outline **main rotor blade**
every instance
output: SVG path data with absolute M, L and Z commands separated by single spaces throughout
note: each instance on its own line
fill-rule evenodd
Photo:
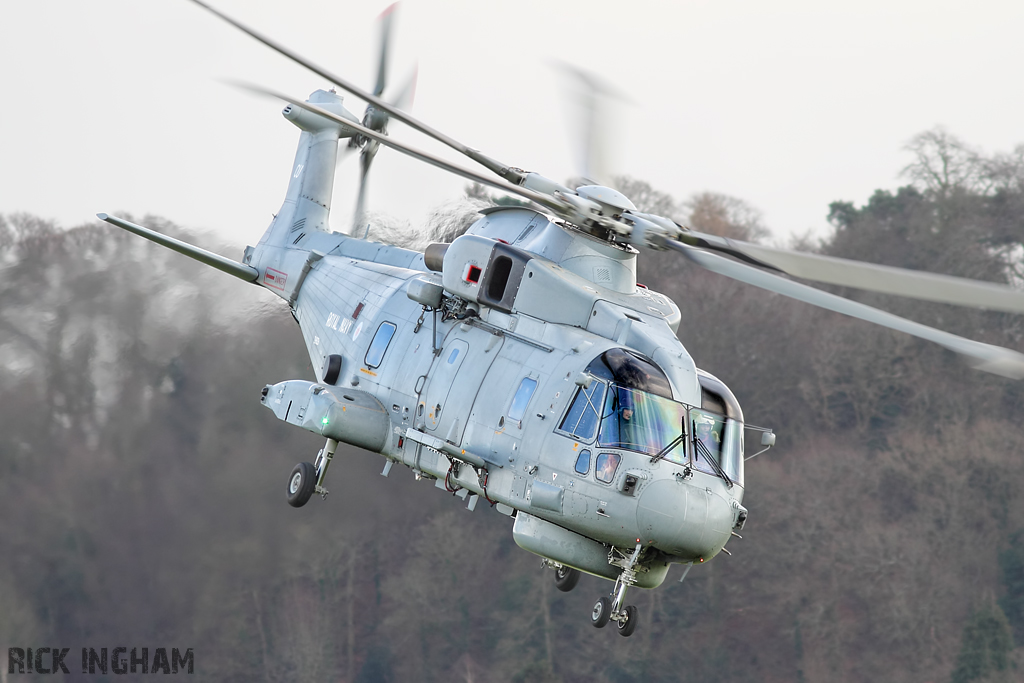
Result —
M 190 0 L 267 46 L 348 92 L 386 112 L 396 119 L 463 154 L 492 171 L 504 179 L 516 183 L 522 182 L 524 175 L 519 170 L 491 158 L 451 138 L 419 121 L 410 115 L 392 106 L 382 99 L 361 89 L 355 85 L 302 57 L 275 41 L 248 27 L 200 0 Z
M 232 81 L 236 86 L 254 93 L 281 100 L 332 121 L 357 132 L 368 138 L 413 158 L 427 163 L 459 176 L 529 200 L 559 215 L 565 213 L 567 209 L 552 197 L 466 168 L 450 162 L 428 152 L 421 151 L 317 106 L 288 96 L 267 88 L 236 81 Z
M 745 264 L 741 263 L 671 240 L 666 240 L 666 246 L 680 252 L 691 261 L 710 271 L 807 303 L 906 333 L 938 344 L 964 356 L 972 367 L 1014 379 L 1024 379 L 1024 355 L 1008 349 L 970 340 L 908 320 L 863 304 L 828 293 Z
M 774 248 L 690 231 L 681 238 L 684 243 L 732 255 L 748 262 L 774 269 L 795 277 L 841 286 L 930 301 L 1024 314 L 1024 293 L 1003 285 L 964 278 L 899 268 L 840 258 Z

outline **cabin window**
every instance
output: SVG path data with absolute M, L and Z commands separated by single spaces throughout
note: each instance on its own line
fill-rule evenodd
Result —
M 620 454 L 610 453 L 600 453 L 597 458 L 595 473 L 597 480 L 606 483 L 610 483 L 613 479 L 621 458 Z
M 580 452 L 575 464 L 575 472 L 581 475 L 587 475 L 589 472 L 591 461 L 591 454 L 590 450 L 584 450 Z
M 559 428 L 580 440 L 586 442 L 592 441 L 595 437 L 600 420 L 600 407 L 603 403 L 606 387 L 604 383 L 593 380 L 589 388 L 580 387 L 568 411 Z
M 518 422 L 523 418 L 530 400 L 537 386 L 537 380 L 530 378 L 524 378 L 521 383 L 513 399 L 508 412 L 508 416 L 510 420 Z
M 397 329 L 395 324 L 388 322 L 383 322 L 379 327 L 371 343 L 364 359 L 366 366 L 370 368 L 376 368 L 380 366 L 387 349 Z

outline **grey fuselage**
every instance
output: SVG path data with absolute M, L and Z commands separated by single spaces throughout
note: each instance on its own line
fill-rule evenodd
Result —
M 654 458 L 650 448 L 619 448 L 563 425 L 576 396 L 585 389 L 579 378 L 604 353 L 622 348 L 665 373 L 674 405 L 714 410 L 725 421 L 742 425 L 742 414 L 727 387 L 697 368 L 675 334 L 681 315 L 672 300 L 635 283 L 636 250 L 600 241 L 525 207 L 490 209 L 446 249 L 441 272 L 428 271 L 422 253 L 326 231 L 338 130 L 305 123 L 286 201 L 257 247 L 247 249 L 244 262 L 260 271 L 259 283 L 288 301 L 300 326 L 313 367 L 321 369 L 332 355 L 342 359 L 334 384 L 290 380 L 268 388 L 264 401 L 280 418 L 339 441 L 371 449 L 450 490 L 463 489 L 516 516 L 516 539 L 523 547 L 563 564 L 613 579 L 618 572 L 599 556 L 610 546 L 632 549 L 638 542 L 645 546 L 646 573 L 636 583 L 647 588 L 660 583 L 670 563 L 703 561 L 716 555 L 747 516 L 742 506 L 742 428 L 725 430 L 735 440 L 728 475 L 700 466 L 694 438 L 686 439 L 672 460 Z M 596 459 L 602 454 L 618 462 L 610 481 L 600 481 Z M 442 293 L 432 307 L 410 297 L 410 284 L 415 294 L 429 288 Z M 610 403 L 616 380 L 590 376 Z M 689 420 L 659 427 L 662 433 L 679 434 Z M 583 466 L 582 451 L 590 451 L 591 462 Z

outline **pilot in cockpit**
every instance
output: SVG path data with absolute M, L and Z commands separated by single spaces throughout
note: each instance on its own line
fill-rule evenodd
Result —
M 620 390 L 618 429 L 618 441 L 620 446 L 635 448 L 638 443 L 638 431 L 637 421 L 635 418 L 635 410 L 629 392 Z
M 721 436 L 719 432 L 714 429 L 715 421 L 712 417 L 705 415 L 701 415 L 694 420 L 695 424 L 695 433 L 696 439 L 702 443 L 709 453 L 717 458 L 719 452 L 721 448 Z

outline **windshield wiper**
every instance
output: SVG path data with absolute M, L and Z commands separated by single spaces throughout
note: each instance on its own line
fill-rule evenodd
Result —
M 734 483 L 717 461 L 715 459 L 706 445 L 699 439 L 695 439 L 694 442 L 696 449 L 701 451 L 701 453 L 710 464 L 717 474 L 725 480 L 730 489 Z
M 595 386 L 594 390 L 588 394 L 586 389 L 588 388 L 580 387 L 587 404 L 598 418 L 599 420 L 602 419 L 601 410 L 600 412 L 592 400 L 592 398 L 597 392 L 597 387 Z M 586 411 L 584 408 L 584 415 Z
M 650 463 L 652 464 L 662 459 L 686 439 L 686 433 L 684 429 L 673 441 L 658 453 L 651 458 Z

